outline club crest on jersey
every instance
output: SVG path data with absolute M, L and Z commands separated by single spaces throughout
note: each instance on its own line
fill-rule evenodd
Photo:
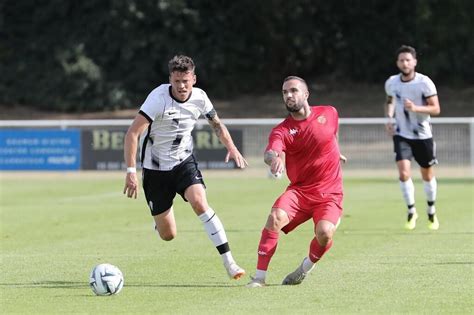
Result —
M 296 135 L 298 132 L 298 130 L 296 129 L 290 129 L 289 132 L 290 135 Z
M 318 123 L 322 124 L 326 124 L 327 120 L 325 116 L 323 115 L 319 116 L 317 118 Z

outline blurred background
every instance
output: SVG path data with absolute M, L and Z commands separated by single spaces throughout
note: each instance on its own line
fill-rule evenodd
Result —
M 343 117 L 379 117 L 383 115 L 384 81 L 397 71 L 394 52 L 403 43 L 417 48 L 419 62 L 418 71 L 429 75 L 439 87 L 443 116 L 473 116 L 474 110 L 470 102 L 474 96 L 474 42 L 472 38 L 474 3 L 468 0 L 341 0 L 333 1 L 311 0 L 246 0 L 232 1 L 214 0 L 94 0 L 74 1 L 52 0 L 2 0 L 0 6 L 0 104 L 10 110 L 2 110 L 2 118 L 12 114 L 12 106 L 30 107 L 19 118 L 34 110 L 68 113 L 81 113 L 106 110 L 137 109 L 151 90 L 168 79 L 167 61 L 175 54 L 186 54 L 194 58 L 197 66 L 198 86 L 207 91 L 222 117 L 282 117 L 284 110 L 279 98 L 282 78 L 294 73 L 307 79 L 313 90 L 312 103 L 334 103 Z M 278 97 L 274 103 L 273 94 Z
M 2 0 L 0 4 L 0 116 L 3 128 L 19 127 L 5 122 L 10 120 L 93 119 L 132 119 L 152 88 L 168 81 L 167 63 L 176 53 L 192 56 L 197 66 L 198 86 L 205 89 L 223 119 L 243 118 L 260 119 L 263 124 L 238 122 L 228 127 L 239 131 L 244 150 L 259 159 L 269 131 L 279 120 L 265 122 L 261 119 L 282 119 L 286 114 L 280 92 L 282 79 L 288 75 L 300 75 L 308 81 L 311 91 L 310 104 L 333 104 L 343 119 L 341 127 L 341 141 L 343 148 L 356 158 L 351 165 L 392 166 L 391 142 L 384 133 L 381 120 L 350 122 L 355 118 L 382 118 L 385 97 L 384 81 L 398 71 L 395 64 L 395 50 L 402 44 L 413 45 L 418 51 L 418 71 L 431 77 L 437 86 L 442 110 L 440 117 L 457 119 L 437 121 L 443 125 L 434 128 L 440 151 L 448 159 L 458 152 L 454 165 L 473 165 L 474 153 L 472 118 L 474 114 L 474 57 L 473 22 L 474 2 L 467 0 L 340 0 L 333 1 L 311 0 L 241 0 L 237 1 L 209 0 L 92 0 L 74 1 L 52 0 Z M 82 149 L 101 147 L 96 142 L 107 138 L 96 129 L 74 141 L 82 143 Z M 117 153 L 122 150 L 120 140 L 130 121 L 122 121 L 120 127 L 107 131 L 123 133 L 116 140 Z M 61 125 L 41 125 L 50 128 L 78 128 L 82 130 L 94 128 L 62 121 Z M 38 128 L 38 124 L 30 124 L 21 128 Z M 375 151 L 361 150 L 369 147 Z

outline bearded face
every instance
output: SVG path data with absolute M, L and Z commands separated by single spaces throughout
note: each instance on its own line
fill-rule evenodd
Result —
M 294 113 L 298 112 L 303 108 L 307 101 L 309 94 L 306 85 L 298 80 L 289 80 L 284 82 L 282 90 L 283 98 L 286 108 L 290 113 Z
M 303 108 L 304 104 L 304 102 L 298 102 L 288 99 L 286 101 L 286 107 L 287 111 L 291 113 L 298 112 Z

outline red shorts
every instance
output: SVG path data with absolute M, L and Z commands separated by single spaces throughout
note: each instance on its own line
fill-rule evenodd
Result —
M 290 221 L 287 225 L 282 228 L 282 231 L 287 234 L 301 224 L 312 218 L 315 225 L 321 220 L 326 220 L 332 222 L 335 226 L 342 215 L 343 211 L 342 205 L 343 195 L 342 193 L 321 193 L 309 195 L 290 188 L 285 191 L 274 203 L 273 208 L 280 208 L 286 212 Z

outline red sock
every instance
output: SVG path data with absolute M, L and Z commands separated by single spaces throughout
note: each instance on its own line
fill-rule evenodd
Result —
M 271 259 L 276 250 L 279 236 L 279 232 L 270 231 L 265 228 L 261 232 L 261 237 L 258 249 L 258 255 L 257 270 L 267 270 Z
M 330 249 L 333 243 L 332 239 L 328 242 L 326 246 L 321 246 L 317 240 L 316 236 L 310 244 L 309 257 L 312 262 L 315 263 L 320 260 L 325 253 Z

